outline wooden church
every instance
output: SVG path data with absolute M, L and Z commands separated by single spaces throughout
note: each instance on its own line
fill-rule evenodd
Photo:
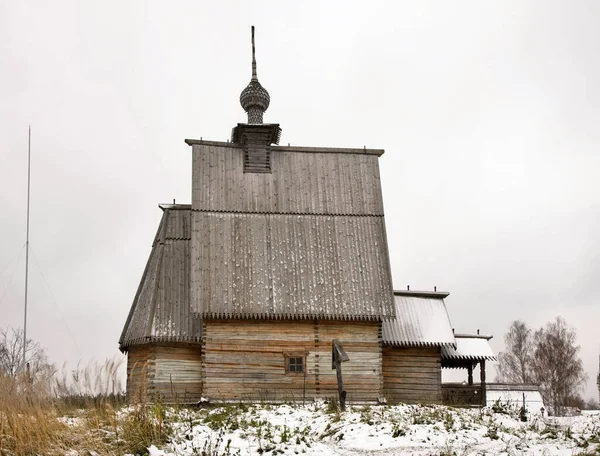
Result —
M 350 360 L 342 365 L 344 385 L 349 401 L 374 402 L 385 398 L 390 402 L 442 402 L 441 372 L 443 347 L 457 348 L 444 300 L 447 292 L 393 292 L 378 161 L 384 150 L 312 147 L 278 146 L 282 128 L 277 124 L 262 122 L 271 98 L 257 79 L 253 29 L 252 34 L 252 78 L 239 98 L 249 120 L 234 127 L 230 142 L 186 139 L 192 150 L 192 204 L 161 204 L 162 216 L 147 263 L 119 342 L 121 350 L 127 353 L 127 391 L 129 398 L 162 396 L 165 401 L 194 402 L 203 397 L 213 401 L 244 400 L 300 400 L 331 397 L 337 393 L 336 371 L 332 369 L 332 340 L 340 340 Z

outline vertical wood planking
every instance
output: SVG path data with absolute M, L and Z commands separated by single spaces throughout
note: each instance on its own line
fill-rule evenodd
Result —
M 278 150 L 271 151 L 272 173 L 244 173 L 243 148 L 233 146 L 193 145 L 193 176 L 192 197 L 194 210 L 242 212 L 276 212 L 293 213 L 383 215 L 383 208 L 377 155 L 334 152 L 297 152 L 292 149 L 284 151 Z

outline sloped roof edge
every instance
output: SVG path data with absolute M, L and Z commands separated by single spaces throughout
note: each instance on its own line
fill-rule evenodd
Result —
M 496 361 L 497 359 L 488 341 L 489 339 L 485 336 L 483 337 L 478 335 L 470 336 L 466 335 L 456 336 L 456 348 L 446 347 L 442 347 L 442 366 L 445 360 L 450 361 L 454 360 L 475 362 L 487 360 L 492 361 Z
M 123 350 L 123 345 L 125 341 L 125 336 L 130 324 L 138 304 L 140 295 L 144 286 L 147 277 L 151 262 L 152 257 L 156 254 L 154 247 L 155 240 L 150 253 L 147 261 L 135 295 L 133 301 L 132 305 L 129 312 L 120 337 L 119 340 L 119 345 L 122 352 Z M 164 216 L 162 216 L 157 231 L 153 239 L 158 239 L 163 229 L 164 220 Z
M 120 351 L 127 351 L 127 347 L 138 344 L 156 342 L 195 342 L 201 336 L 202 318 L 197 312 L 192 312 L 190 304 L 191 210 L 190 205 L 176 205 L 176 207 L 161 207 L 163 212 L 143 274 L 119 340 Z

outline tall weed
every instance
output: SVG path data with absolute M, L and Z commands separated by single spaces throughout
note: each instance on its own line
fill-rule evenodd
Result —
M 104 455 L 116 455 L 128 452 L 144 454 L 148 445 L 165 443 L 170 431 L 166 410 L 159 400 L 150 404 L 143 400 L 122 411 L 125 399 L 119 379 L 119 370 L 122 365 L 122 360 L 112 359 L 103 363 L 91 362 L 85 367 L 79 366 L 68 374 L 64 367 L 60 372 L 48 370 L 37 374 L 31 379 L 27 375 L 9 376 L 0 374 L 0 455 L 64 454 L 73 450 L 79 454 L 88 454 L 91 450 Z

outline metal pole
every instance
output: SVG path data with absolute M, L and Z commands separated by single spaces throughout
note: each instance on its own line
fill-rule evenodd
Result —
M 26 255 L 25 278 L 25 292 L 24 315 L 23 347 L 23 356 L 22 358 L 23 362 L 22 367 L 25 368 L 26 364 L 27 329 L 27 315 L 28 293 L 28 270 L 29 248 L 29 236 L 30 214 L 30 192 L 31 148 L 31 126 L 29 126 L 28 149 L 28 170 L 27 193 L 27 217 L 26 240 Z

